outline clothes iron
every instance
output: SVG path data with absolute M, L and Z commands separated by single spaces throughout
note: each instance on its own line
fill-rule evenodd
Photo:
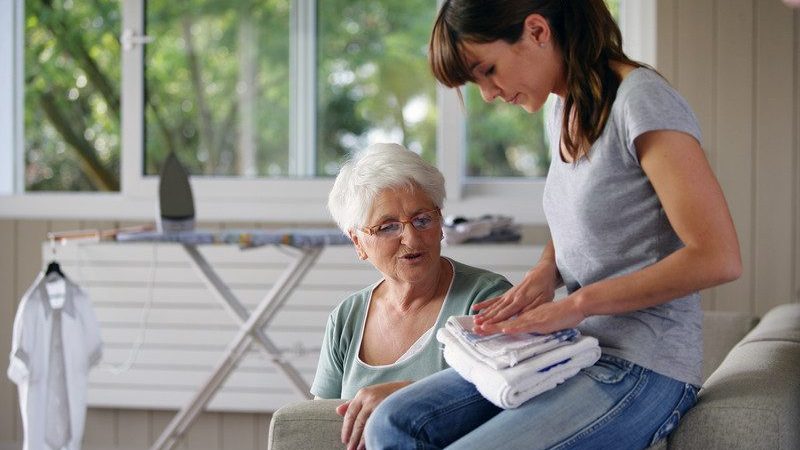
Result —
M 170 152 L 165 159 L 160 175 L 159 190 L 159 210 L 160 214 L 157 221 L 159 231 L 163 233 L 172 233 L 184 231 L 192 231 L 195 227 L 195 212 L 191 187 L 188 172 L 180 162 L 174 152 Z

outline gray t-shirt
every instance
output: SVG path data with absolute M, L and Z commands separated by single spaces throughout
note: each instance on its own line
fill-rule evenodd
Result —
M 700 142 L 701 134 L 696 118 L 685 100 L 662 78 L 651 69 L 637 68 L 622 81 L 603 133 L 592 146 L 586 158 L 581 158 L 576 164 L 564 162 L 559 151 L 563 102 L 558 101 L 548 122 L 548 132 L 552 159 L 544 192 L 544 208 L 555 249 L 557 266 L 570 293 L 597 281 L 630 273 L 656 263 L 684 245 L 671 226 L 659 199 L 640 165 L 633 140 L 647 131 L 674 130 L 689 134 Z M 597 337 L 604 353 L 620 357 L 674 379 L 698 385 L 702 383 L 702 313 L 699 302 L 699 294 L 695 292 L 660 305 L 622 315 L 589 317 L 578 326 L 582 333 Z
M 330 314 L 326 328 L 317 369 L 311 391 L 313 395 L 323 398 L 333 398 L 352 399 L 361 387 L 393 381 L 408 380 L 415 381 L 449 367 L 443 358 L 442 351 L 433 332 L 421 338 L 420 349 L 395 363 L 381 366 L 371 366 L 360 360 L 359 355 L 367 311 L 372 294 L 380 281 L 349 296 Z M 433 330 L 443 327 L 449 316 L 472 314 L 471 305 L 501 295 L 513 285 L 501 275 L 483 269 L 475 268 L 449 259 L 453 269 L 453 277 Z

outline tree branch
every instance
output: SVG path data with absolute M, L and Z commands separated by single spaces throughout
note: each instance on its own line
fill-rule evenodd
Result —
M 119 182 L 116 178 L 102 163 L 97 157 L 97 152 L 93 145 L 82 136 L 74 131 L 69 124 L 69 120 L 62 113 L 53 95 L 49 92 L 43 92 L 40 98 L 40 104 L 51 123 L 71 147 L 75 150 L 85 174 L 93 185 L 100 190 L 109 191 L 119 191 Z
M 60 46 L 76 60 L 81 68 L 85 71 L 87 77 L 95 88 L 99 91 L 118 121 L 120 117 L 120 104 L 118 90 L 104 73 L 100 70 L 98 65 L 87 50 L 81 34 L 64 22 L 63 16 L 54 11 L 52 4 L 44 3 L 48 9 L 38 16 L 41 21 L 53 35 Z
M 202 125 L 199 130 L 201 138 L 200 141 L 201 148 L 204 146 L 208 154 L 209 161 L 213 160 L 213 154 L 214 150 L 212 146 L 215 141 L 214 136 L 214 121 L 205 94 L 205 87 L 202 78 L 200 66 L 195 48 L 191 30 L 193 23 L 190 17 L 187 14 L 182 22 L 183 28 L 183 35 L 187 50 L 186 54 L 190 76 L 195 92 Z M 206 174 L 212 174 L 214 170 L 214 164 L 207 164 L 205 168 Z

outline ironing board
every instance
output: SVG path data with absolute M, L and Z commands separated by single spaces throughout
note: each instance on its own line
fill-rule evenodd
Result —
M 165 450 L 173 448 L 213 397 L 247 351 L 254 340 L 267 355 L 269 359 L 290 381 L 299 394 L 310 400 L 309 386 L 294 367 L 283 359 L 278 348 L 267 336 L 264 331 L 270 320 L 280 309 L 291 293 L 315 263 L 326 245 L 346 245 L 351 242 L 340 230 L 333 228 L 311 229 L 192 231 L 170 233 L 150 232 L 118 233 L 115 240 L 125 242 L 161 242 L 178 243 L 183 247 L 193 267 L 214 295 L 240 323 L 240 328 L 212 372 L 189 401 L 175 416 L 153 445 L 150 450 Z M 257 305 L 251 313 L 234 294 L 213 268 L 197 247 L 212 244 L 238 245 L 244 249 L 268 245 L 281 245 L 293 250 L 294 258 L 262 300 Z

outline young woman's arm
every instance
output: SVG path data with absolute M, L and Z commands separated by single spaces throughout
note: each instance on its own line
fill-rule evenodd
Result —
M 660 304 L 696 291 L 734 280 L 740 276 L 742 269 L 737 236 L 721 189 L 698 142 L 691 136 L 681 132 L 660 130 L 648 132 L 638 137 L 635 142 L 641 165 L 654 188 L 673 228 L 685 246 L 651 266 L 623 276 L 603 280 L 583 287 L 561 301 L 544 303 L 533 309 L 524 310 L 514 319 L 487 321 L 480 325 L 480 331 L 487 333 L 502 331 L 507 333 L 534 332 L 545 333 L 576 326 L 587 316 L 620 314 Z

